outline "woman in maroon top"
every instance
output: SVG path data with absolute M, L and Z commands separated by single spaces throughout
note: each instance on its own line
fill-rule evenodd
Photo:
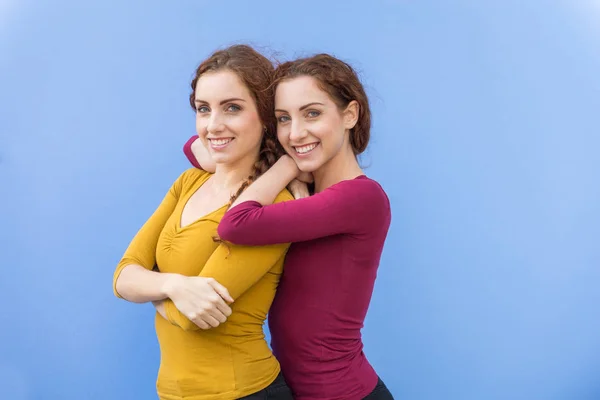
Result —
M 222 240 L 241 245 L 263 245 L 294 242 L 286 256 L 284 273 L 269 315 L 273 351 L 280 362 L 284 375 L 296 398 L 329 400 L 392 399 L 391 394 L 377 375 L 364 354 L 361 332 L 370 301 L 381 255 L 391 218 L 389 201 L 380 184 L 364 175 L 356 158 L 367 146 L 370 135 L 370 111 L 367 96 L 356 74 L 349 65 L 329 55 L 323 54 L 284 63 L 277 69 L 275 77 L 276 93 L 275 102 L 278 138 L 287 153 L 238 197 L 220 223 L 218 233 Z M 278 193 L 291 182 L 307 175 L 314 176 L 314 195 L 288 202 L 272 204 Z M 184 148 L 189 159 L 198 166 L 192 154 L 193 141 L 189 141 Z

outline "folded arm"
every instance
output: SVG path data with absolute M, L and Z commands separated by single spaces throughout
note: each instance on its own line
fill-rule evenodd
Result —
M 199 276 L 206 278 L 211 278 L 226 288 L 233 302 L 255 284 L 267 273 L 268 273 L 279 260 L 284 257 L 290 244 L 285 244 L 257 247 L 238 246 L 221 244 L 215 251 L 208 260 Z M 185 330 L 197 330 L 201 328 L 206 329 L 214 325 L 205 326 L 204 322 L 210 308 L 214 307 L 218 299 L 214 299 L 215 303 L 210 299 L 204 304 L 205 309 L 197 310 L 195 315 L 189 316 L 179 310 L 173 300 L 168 299 L 163 302 L 166 317 L 169 321 Z
M 215 315 L 223 299 L 229 302 L 233 302 L 255 284 L 274 267 L 276 263 L 284 257 L 290 245 L 288 242 L 274 245 L 255 247 L 241 246 L 229 244 L 220 244 L 207 261 L 198 277 L 208 280 L 219 296 L 215 297 L 210 293 L 204 297 L 201 307 L 193 309 L 191 316 L 183 307 L 178 305 L 172 289 L 166 288 L 170 298 L 161 303 L 156 310 L 164 309 L 164 316 L 172 323 L 186 330 L 206 329 L 217 326 L 224 321 L 220 319 L 215 320 Z M 284 191 L 278 194 L 275 200 L 278 203 L 293 200 L 290 194 Z M 221 313 L 227 316 L 231 314 L 231 309 Z

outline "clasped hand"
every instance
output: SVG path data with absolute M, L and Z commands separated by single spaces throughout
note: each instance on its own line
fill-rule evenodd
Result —
M 202 277 L 189 277 L 180 275 L 176 275 L 165 284 L 165 292 L 172 301 L 178 310 L 201 329 L 207 329 L 214 328 L 225 322 L 232 312 L 229 304 L 234 301 L 225 287 L 212 278 Z

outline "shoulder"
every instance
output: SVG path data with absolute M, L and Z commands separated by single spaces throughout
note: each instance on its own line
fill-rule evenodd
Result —
M 183 187 L 190 186 L 196 184 L 200 180 L 205 180 L 209 178 L 211 174 L 203 170 L 192 167 L 188 169 L 181 174 L 177 180 Z
M 343 194 L 345 197 L 353 199 L 365 207 L 380 207 L 389 208 L 390 205 L 388 196 L 380 184 L 376 181 L 364 175 L 356 178 L 340 182 L 334 187 L 338 194 Z
M 340 200 L 347 205 L 347 211 L 353 215 L 368 215 L 368 219 L 372 222 L 368 225 L 379 229 L 389 226 L 391 219 L 391 208 L 389 198 L 381 185 L 376 181 L 365 176 L 361 176 L 352 180 L 343 181 L 338 184 L 338 194 L 344 197 Z
M 284 189 L 278 194 L 274 201 L 274 203 L 278 203 L 283 202 L 294 200 L 294 198 L 292 194 L 286 189 Z
M 193 187 L 195 187 L 199 181 L 205 181 L 212 175 L 204 170 L 202 170 L 195 168 L 190 168 L 185 171 L 181 173 L 174 183 L 172 187 L 174 194 L 179 195 L 188 191 Z

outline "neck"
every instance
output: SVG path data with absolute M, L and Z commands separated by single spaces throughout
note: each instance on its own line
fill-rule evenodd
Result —
M 254 165 L 258 157 L 254 156 L 242 159 L 233 164 L 217 164 L 213 177 L 211 178 L 212 184 L 216 191 L 226 190 L 227 191 L 233 193 L 238 190 L 239 186 L 254 172 Z
M 313 173 L 315 184 L 315 191 L 320 192 L 333 185 L 341 181 L 353 179 L 360 175 L 364 175 L 364 173 L 360 167 L 350 145 L 347 143 L 339 153 Z

